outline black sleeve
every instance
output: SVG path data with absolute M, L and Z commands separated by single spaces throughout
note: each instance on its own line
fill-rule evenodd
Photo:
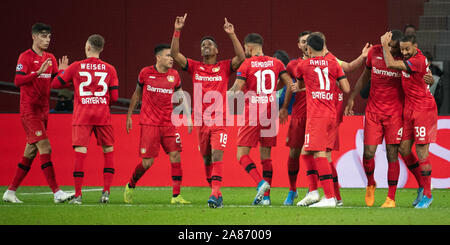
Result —
M 412 71 L 407 61 L 403 61 L 406 67 L 407 71 L 407 72 L 411 74 L 412 72 Z
M 188 61 L 189 63 L 188 58 L 186 58 L 186 66 L 181 68 L 183 69 L 181 70 L 188 71 L 189 65 Z

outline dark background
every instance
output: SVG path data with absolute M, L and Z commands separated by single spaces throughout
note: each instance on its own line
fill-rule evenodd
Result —
M 365 43 L 378 44 L 380 36 L 389 29 L 401 29 L 406 22 L 418 25 L 418 16 L 422 14 L 424 0 L 378 0 L 366 1 L 356 0 L 342 1 L 324 0 L 320 1 L 272 0 L 262 0 L 240 1 L 235 0 L 221 1 L 194 0 L 188 1 L 175 0 L 169 1 L 122 0 L 66 1 L 46 0 L 36 1 L 15 1 L 7 0 L 0 3 L 2 11 L 0 18 L 3 35 L 1 39 L 3 50 L 0 61 L 0 81 L 13 82 L 18 55 L 32 46 L 31 27 L 35 22 L 43 22 L 52 26 L 53 30 L 51 44 L 49 49 L 57 58 L 68 54 L 70 62 L 84 58 L 84 46 L 88 36 L 97 32 L 106 38 L 106 45 L 100 58 L 116 66 L 120 82 L 119 97 L 130 98 L 135 88 L 138 74 L 142 67 L 154 64 L 153 47 L 162 42 L 171 43 L 175 17 L 188 13 L 186 23 L 181 35 L 181 51 L 186 57 L 201 60 L 199 43 L 202 36 L 211 35 L 216 38 L 219 48 L 219 59 L 231 58 L 234 54 L 231 42 L 223 29 L 224 17 L 235 26 L 237 36 L 243 42 L 245 35 L 251 32 L 258 32 L 265 38 L 264 51 L 266 55 L 272 55 L 276 49 L 284 49 L 292 59 L 301 55 L 297 47 L 297 35 L 304 30 L 321 31 L 326 35 L 328 48 L 340 59 L 349 62 L 358 57 Z M 0 93 L 0 111 L 5 112 L 18 111 L 19 96 L 10 94 Z M 175 65 L 183 80 L 183 89 L 192 94 L 192 83 L 188 74 Z M 355 111 L 361 114 L 364 110 L 365 100 L 358 98 L 355 104 Z M 353 87 L 362 69 L 347 75 Z M 234 82 L 233 76 L 229 83 Z

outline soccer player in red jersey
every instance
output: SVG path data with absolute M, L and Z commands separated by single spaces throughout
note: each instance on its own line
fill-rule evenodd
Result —
M 364 132 L 364 145 L 363 164 L 367 179 L 366 195 L 365 200 L 367 206 L 373 206 L 374 200 L 374 191 L 376 187 L 374 176 L 374 170 L 375 166 L 374 157 L 378 145 L 382 143 L 384 137 L 386 141 L 386 148 L 388 164 L 388 195 L 385 202 L 381 207 L 395 207 L 395 196 L 399 175 L 400 168 L 398 160 L 398 149 L 402 135 L 403 120 L 402 116 L 404 99 L 404 95 L 401 83 L 401 79 L 402 75 L 400 71 L 387 68 L 383 56 L 383 47 L 380 45 L 375 45 L 369 51 L 366 63 L 366 67 L 358 80 L 345 108 L 345 115 L 353 115 L 354 98 L 367 85 L 370 79 L 370 93 L 365 111 Z M 389 44 L 389 51 L 395 60 L 403 60 L 400 50 L 400 40 L 403 35 L 400 31 L 394 29 L 392 38 Z
M 320 200 L 318 189 L 318 181 L 317 170 L 315 167 L 312 156 L 305 155 L 305 164 L 309 186 L 307 195 L 296 204 L 300 206 L 306 206 L 314 203 Z M 321 54 L 328 60 L 332 60 L 337 61 L 342 68 L 344 72 L 353 72 L 363 64 L 367 56 L 368 51 L 372 45 L 366 43 L 362 50 L 361 55 L 349 63 L 341 60 L 334 56 L 327 48 L 325 35 L 319 31 L 311 33 L 320 36 L 324 41 L 324 46 Z M 334 140 L 334 144 L 332 150 L 339 151 L 339 127 L 343 120 L 344 109 L 343 104 L 343 99 L 344 93 L 338 88 L 334 91 L 336 99 L 336 108 L 337 113 L 335 125 L 334 124 L 335 130 L 331 130 L 331 136 Z M 342 206 L 343 202 L 340 194 L 338 178 L 337 172 L 331 156 L 331 151 L 327 151 L 326 154 L 332 170 L 333 182 L 337 203 L 338 206 Z
M 118 99 L 118 87 L 119 83 L 116 70 L 113 66 L 100 59 L 100 54 L 103 50 L 105 40 L 101 35 L 95 34 L 89 37 L 85 45 L 85 49 L 86 59 L 72 63 L 70 66 L 65 65 L 62 72 L 52 81 L 52 88 L 59 88 L 68 87 L 73 84 L 74 91 L 74 109 L 72 117 L 72 144 L 75 154 L 73 175 L 75 184 L 75 198 L 70 202 L 73 204 L 82 204 L 82 192 L 81 192 L 84 176 L 83 166 L 87 155 L 87 148 L 89 144 L 91 134 L 94 133 L 97 139 L 97 144 L 102 146 L 104 154 L 104 167 L 103 171 L 104 179 L 104 187 L 100 201 L 102 203 L 109 203 L 110 188 L 115 170 L 114 169 L 114 132 L 111 124 L 110 105 Z
M 297 80 L 304 81 L 306 89 L 307 119 L 305 133 L 305 140 L 301 155 L 303 161 L 308 162 L 307 156 L 312 159 L 313 164 L 316 166 L 320 182 L 324 190 L 325 198 L 309 207 L 335 207 L 337 203 L 335 196 L 332 171 L 331 166 L 327 158 L 327 152 L 332 150 L 335 142 L 332 131 L 336 129 L 335 125 L 337 115 L 335 90 L 338 82 L 341 89 L 344 93 L 348 93 L 350 89 L 348 82 L 342 69 L 335 59 L 327 59 L 323 57 L 324 41 L 319 35 L 314 34 L 310 34 L 307 40 L 307 47 L 309 59 L 299 64 L 297 68 Z
M 237 143 L 237 158 L 240 164 L 258 185 L 257 190 L 257 194 L 253 202 L 254 205 L 270 205 L 270 188 L 273 172 L 271 154 L 271 148 L 276 146 L 277 124 L 277 105 L 273 102 L 276 98 L 276 91 L 278 78 L 287 86 L 285 101 L 279 112 L 280 123 L 284 123 L 287 119 L 288 113 L 287 109 L 292 95 L 291 90 L 292 79 L 288 74 L 282 62 L 278 59 L 263 55 L 263 39 L 258 33 L 251 33 L 246 36 L 244 43 L 245 53 L 247 58 L 238 70 L 236 80 L 230 91 L 234 93 L 242 91 L 245 95 L 245 121 L 244 125 L 239 127 Z M 263 175 L 261 176 L 249 155 L 251 148 L 256 147 L 260 142 L 260 153 L 263 171 Z
M 292 109 L 291 118 L 286 141 L 286 145 L 290 148 L 288 160 L 287 164 L 288 168 L 289 184 L 290 186 L 288 195 L 284 201 L 284 205 L 293 205 L 294 200 L 299 196 L 296 188 L 299 169 L 299 162 L 301 150 L 302 149 L 305 137 L 304 136 L 306 124 L 306 95 L 305 91 L 300 91 L 295 93 L 295 100 Z M 309 31 L 304 31 L 298 35 L 298 47 L 302 52 L 302 56 L 289 62 L 286 69 L 291 77 L 296 78 L 296 71 L 298 64 L 302 62 L 308 58 L 306 50 L 306 42 L 308 37 L 311 32 Z
M 171 54 L 175 61 L 186 71 L 192 76 L 194 99 L 194 122 L 196 127 L 197 125 L 200 152 L 203 157 L 205 166 L 206 177 L 211 189 L 211 194 L 208 202 L 209 206 L 213 208 L 222 206 L 223 198 L 220 190 L 222 183 L 223 167 L 223 153 L 226 147 L 228 136 L 226 125 L 226 93 L 228 86 L 230 75 L 237 70 L 245 58 L 244 50 L 235 33 L 234 26 L 225 19 L 224 30 L 229 36 L 232 42 L 236 56 L 231 59 L 217 61 L 218 49 L 217 44 L 214 38 L 209 36 L 201 38 L 200 48 L 203 61 L 198 61 L 185 57 L 180 51 L 180 34 L 186 20 L 187 14 L 181 17 L 177 17 L 174 25 L 175 31 L 172 39 L 171 50 Z
M 51 38 L 51 27 L 42 23 L 37 23 L 32 26 L 32 35 L 33 43 L 31 48 L 20 54 L 16 68 L 15 85 L 20 88 L 20 113 L 21 119 L 26 135 L 27 142 L 22 160 L 19 164 L 12 182 L 3 195 L 3 200 L 7 202 L 18 203 L 22 203 L 15 194 L 18 187 L 29 171 L 33 161 L 39 151 L 41 168 L 54 195 L 54 202 L 57 203 L 63 202 L 73 197 L 60 189 L 57 183 L 53 166 L 51 159 L 51 146 L 47 134 L 47 127 L 49 108 L 50 86 L 52 78 L 57 75 L 58 71 L 57 62 L 53 54 L 46 52 L 49 46 Z M 65 55 L 62 60 L 68 60 Z
M 405 101 L 403 115 L 403 134 L 399 149 L 400 154 L 404 157 L 410 155 L 412 146 L 415 142 L 417 156 L 419 160 L 419 164 L 422 178 L 423 192 L 419 188 L 417 202 L 415 208 L 428 208 L 431 204 L 433 200 L 431 192 L 431 164 L 429 160 L 429 143 L 436 142 L 437 126 L 437 107 L 434 98 L 429 90 L 429 86 L 424 80 L 424 75 L 428 73 L 429 69 L 429 65 L 427 59 L 417 47 L 417 42 L 415 36 L 409 35 L 404 36 L 400 41 L 400 49 L 405 60 L 395 60 L 389 52 L 389 43 L 392 39 L 392 32 L 387 32 L 381 38 L 384 54 L 384 59 L 388 68 L 402 71 L 402 85 L 405 95 Z
M 132 124 L 131 115 L 142 98 L 142 104 L 140 116 L 140 123 L 141 127 L 140 136 L 139 156 L 142 158 L 142 162 L 137 165 L 130 179 L 125 188 L 124 199 L 125 203 L 132 203 L 133 193 L 137 182 L 154 163 L 154 159 L 158 156 L 160 145 L 169 156 L 171 164 L 171 171 L 173 188 L 171 204 L 189 204 L 190 202 L 184 199 L 180 194 L 182 178 L 182 172 L 180 154 L 182 149 L 180 136 L 172 122 L 171 118 L 173 109 L 172 97 L 176 91 L 182 92 L 181 85 L 181 80 L 177 71 L 173 68 L 173 59 L 170 54 L 170 45 L 166 44 L 160 44 L 155 47 L 154 51 L 156 58 L 156 65 L 144 67 L 140 72 L 137 85 L 135 91 L 132 96 L 128 112 L 126 127 L 128 134 L 132 128 Z M 190 125 L 188 133 L 193 129 Z

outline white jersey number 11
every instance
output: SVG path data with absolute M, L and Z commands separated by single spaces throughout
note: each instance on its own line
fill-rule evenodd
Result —
M 324 68 L 325 69 L 320 69 L 320 67 L 316 67 L 314 70 L 318 75 L 320 86 L 320 90 L 330 90 L 330 81 L 328 75 L 328 67 Z M 324 78 L 325 76 L 325 84 L 324 81 L 323 76 Z

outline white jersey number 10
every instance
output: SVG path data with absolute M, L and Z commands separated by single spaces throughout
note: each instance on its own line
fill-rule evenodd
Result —
M 266 94 L 270 94 L 274 91 L 275 87 L 275 73 L 271 70 L 267 69 L 269 70 L 258 70 L 254 75 L 257 79 L 257 94 L 261 94 L 262 93 Z M 268 90 L 266 87 L 266 76 L 269 76 L 270 82 L 270 87 Z

